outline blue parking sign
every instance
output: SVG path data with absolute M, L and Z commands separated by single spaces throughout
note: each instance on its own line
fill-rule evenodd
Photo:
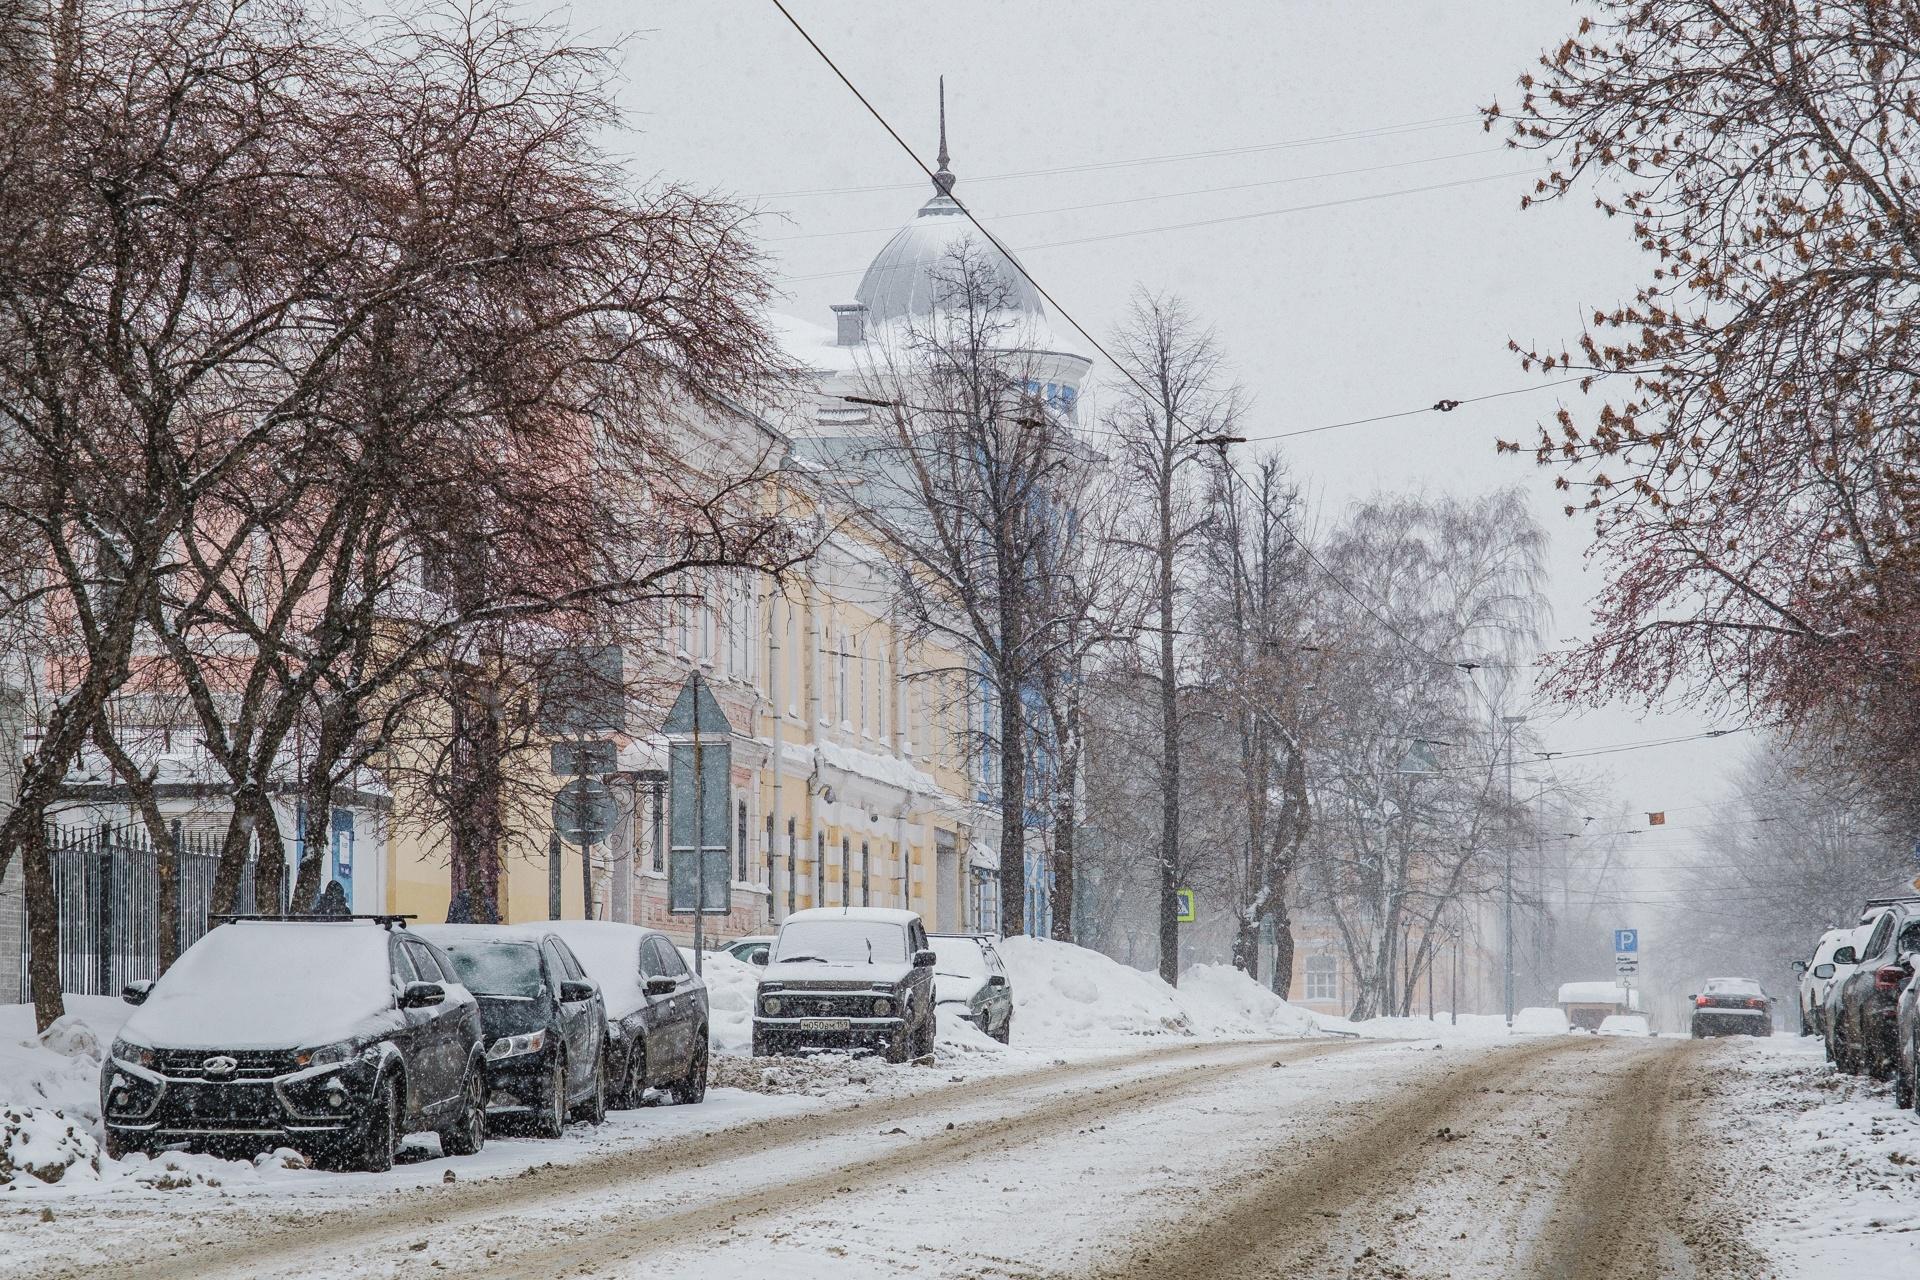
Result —
M 1614 933 L 1615 943 L 1614 949 L 1617 954 L 1637 954 L 1637 929 L 1616 929 Z

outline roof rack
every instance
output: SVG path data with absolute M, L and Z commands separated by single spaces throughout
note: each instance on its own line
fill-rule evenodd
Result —
M 1900 895 L 1870 898 L 1865 901 L 1864 908 L 1869 910 L 1878 907 L 1889 906 L 1904 903 L 1920 902 L 1920 894 L 1905 894 Z
M 390 930 L 397 925 L 404 927 L 405 922 L 419 918 L 414 914 L 324 914 L 318 913 L 292 914 L 236 913 L 214 913 L 209 920 L 216 922 L 238 922 L 243 921 L 278 922 L 331 923 L 358 921 L 375 921 Z

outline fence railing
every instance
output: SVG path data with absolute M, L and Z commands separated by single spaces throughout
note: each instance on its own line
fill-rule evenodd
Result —
M 49 827 L 46 837 L 57 906 L 61 990 L 75 994 L 117 994 L 127 983 L 156 976 L 159 951 L 159 858 L 143 826 L 84 829 Z M 173 832 L 179 889 L 178 940 L 182 951 L 207 932 L 220 842 L 215 833 L 180 831 Z M 255 861 L 250 857 L 242 872 L 235 910 L 256 911 Z M 22 930 L 19 1000 L 32 999 L 28 975 L 29 930 Z

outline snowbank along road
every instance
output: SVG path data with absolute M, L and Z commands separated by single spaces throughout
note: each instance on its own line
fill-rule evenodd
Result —
M 1276 1044 L 1196 1044 L 1018 1073 L 638 1147 L 512 1178 L 444 1185 L 399 1200 L 318 1206 L 199 1201 L 194 1219 L 165 1234 L 123 1235 L 95 1258 L 40 1259 L 32 1275 L 79 1277 L 637 1276 L 768 1277 L 894 1275 L 1134 1280 L 1147 1277 L 1522 1277 L 1531 1278 L 1758 1277 L 1773 1274 L 1717 1203 L 1713 1124 L 1693 1106 L 1721 1048 L 1678 1042 L 1557 1037 L 1488 1044 L 1330 1040 Z

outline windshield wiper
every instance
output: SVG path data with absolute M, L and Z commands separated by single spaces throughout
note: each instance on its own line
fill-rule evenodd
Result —
M 825 957 L 809 954 L 804 954 L 793 956 L 783 956 L 779 958 L 778 963 L 787 963 L 813 961 L 818 962 L 826 962 Z

